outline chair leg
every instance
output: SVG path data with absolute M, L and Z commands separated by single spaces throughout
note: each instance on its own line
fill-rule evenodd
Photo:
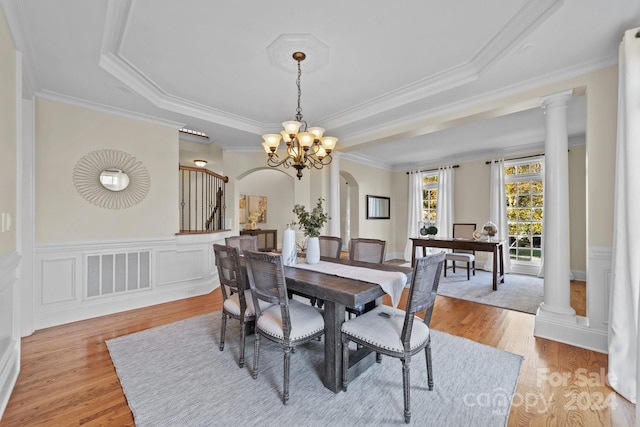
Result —
M 474 277 L 476 273 L 475 260 L 472 263 L 473 273 Z
M 255 335 L 254 354 L 253 374 L 252 372 L 252 376 L 255 380 L 258 376 L 258 372 L 259 350 L 260 336 L 256 329 Z
M 347 391 L 348 381 L 348 376 L 349 354 L 349 348 L 348 350 L 349 339 L 344 334 L 342 337 L 342 346 L 343 352 L 342 363 L 343 363 L 342 370 L 342 388 L 345 393 Z
M 428 386 L 429 390 L 433 390 L 434 381 L 433 380 L 433 379 L 432 363 L 430 341 L 425 348 L 425 356 L 427 369 L 428 381 Z
M 245 349 L 246 327 L 246 323 L 243 321 L 241 321 L 241 333 L 240 352 L 239 363 L 239 367 L 242 368 L 244 367 L 245 357 Z
M 222 312 L 221 329 L 221 333 L 220 337 L 219 350 L 222 351 L 224 350 L 225 337 L 226 327 L 227 317 L 226 313 Z
M 404 417 L 405 423 L 409 423 L 411 418 L 410 405 L 410 359 L 407 357 L 402 359 L 403 368 L 403 382 L 404 404 Z
M 452 270 L 455 275 L 456 269 L 456 262 L 454 259 L 452 262 Z
M 282 398 L 283 404 L 287 404 L 289 397 L 289 383 L 290 367 L 290 363 L 291 347 L 284 347 L 284 373 L 283 392 L 283 396 Z
M 470 280 L 470 264 L 471 263 L 467 262 L 467 280 Z
M 444 277 L 447 277 L 447 261 L 445 258 L 444 263 L 443 269 L 444 271 Z

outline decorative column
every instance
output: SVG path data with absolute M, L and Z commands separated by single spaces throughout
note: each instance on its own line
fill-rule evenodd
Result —
M 331 153 L 332 161 L 329 167 L 329 187 L 328 196 L 329 198 L 328 203 L 329 209 L 328 213 L 331 218 L 328 223 L 328 235 L 340 237 L 340 174 L 339 176 L 340 168 L 340 153 L 335 151 Z
M 543 318 L 576 323 L 575 311 L 570 305 L 570 267 L 568 159 L 567 104 L 573 93 L 569 90 L 543 97 L 541 103 L 546 119 L 545 159 L 544 170 L 544 247 L 544 301 L 540 306 L 537 314 L 535 336 L 546 336 L 544 329 L 539 323 Z

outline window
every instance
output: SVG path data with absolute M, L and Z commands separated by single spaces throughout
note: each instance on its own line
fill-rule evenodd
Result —
M 505 162 L 504 168 L 507 203 L 507 210 L 510 258 L 513 262 L 539 265 L 542 255 L 541 242 L 544 198 L 543 193 L 543 161 L 541 157 L 513 162 Z
M 423 221 L 428 224 L 436 224 L 436 218 L 437 196 L 438 190 L 438 174 L 423 175 L 423 206 L 422 215 Z

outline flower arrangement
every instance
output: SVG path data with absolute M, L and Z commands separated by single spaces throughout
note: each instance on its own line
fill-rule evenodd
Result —
M 319 198 L 315 207 L 309 212 L 307 211 L 305 206 L 298 204 L 295 205 L 293 211 L 298 216 L 298 221 L 299 229 L 303 230 L 306 237 L 318 237 L 320 234 L 320 230 L 330 218 L 323 210 L 322 204 L 324 200 L 323 198 Z M 294 221 L 292 225 L 296 224 Z

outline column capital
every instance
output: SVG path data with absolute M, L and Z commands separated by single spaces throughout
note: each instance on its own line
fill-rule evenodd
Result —
M 562 106 L 566 106 L 568 102 L 572 97 L 573 89 L 570 89 L 543 96 L 539 99 L 541 100 L 540 105 L 543 109 L 547 109 Z

